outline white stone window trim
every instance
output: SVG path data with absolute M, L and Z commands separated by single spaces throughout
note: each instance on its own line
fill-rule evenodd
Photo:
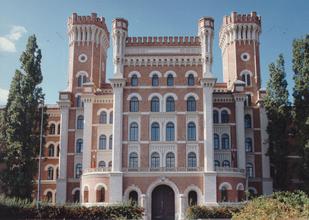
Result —
M 89 76 L 87 72 L 82 70 L 83 71 L 78 71 L 76 75 L 74 76 L 77 78 L 80 76 L 86 76 L 88 79 Z
M 218 189 L 221 191 L 223 187 L 226 187 L 227 190 L 232 190 L 232 185 L 228 182 L 224 182 L 220 184 Z
M 48 164 L 44 167 L 44 171 L 48 172 L 48 168 L 52 167 L 53 169 L 53 178 L 50 180 L 56 180 L 57 178 L 56 179 L 57 175 L 56 177 L 57 173 L 56 175 L 56 170 L 58 167 L 58 165 Z M 47 175 L 48 177 L 48 174 Z
M 162 140 L 167 143 L 176 142 L 177 140 L 177 136 L 178 138 L 177 133 L 178 130 L 177 127 L 178 129 L 177 125 L 177 121 L 175 117 L 171 118 L 169 118 L 163 121 L 163 130 L 162 128 L 163 132 L 161 133 L 162 135 Z M 174 141 L 167 141 L 166 138 L 166 132 L 167 124 L 170 123 L 170 122 L 174 124 Z
M 178 99 L 177 95 L 174 93 L 167 93 L 163 95 L 162 112 L 166 112 L 166 106 L 167 98 L 171 96 L 172 97 L 174 98 L 175 107 L 175 111 L 173 112 L 176 112 L 176 108 L 177 104 L 176 102 Z
M 152 165 L 152 160 L 151 162 L 152 156 L 152 154 L 157 153 L 158 153 L 160 162 L 159 165 L 160 166 L 155 168 L 155 169 L 163 167 L 163 159 L 165 158 L 161 158 L 164 156 L 156 149 L 152 149 L 149 153 L 149 167 L 150 169 L 153 168 Z
M 191 74 L 193 74 L 194 78 L 197 78 L 198 76 L 197 72 L 193 70 L 190 70 L 185 73 L 185 78 L 189 78 L 187 77 Z
M 199 97 L 196 93 L 190 92 L 191 93 L 187 93 L 184 97 L 184 100 L 186 100 L 191 96 L 193 96 L 197 102 L 198 99 L 199 101 Z
M 194 117 L 196 118 L 187 118 L 186 121 L 186 135 L 185 133 L 186 137 L 185 140 L 190 143 L 191 142 L 195 142 L 199 141 L 199 129 L 198 118 Z M 188 126 L 190 122 L 193 122 L 195 124 L 196 140 L 188 140 Z
M 99 163 L 103 161 L 105 163 L 105 167 L 107 167 L 107 165 L 106 161 L 102 159 L 103 160 L 97 160 L 97 168 L 101 168 L 103 167 L 99 167 Z
M 50 189 L 52 188 L 49 188 L 45 189 L 45 191 L 43 193 L 44 196 L 47 196 L 47 193 L 50 192 L 52 193 L 52 199 L 51 203 L 55 204 L 54 203 L 56 202 L 56 189 L 54 190 Z
M 186 199 L 186 207 L 190 206 L 189 205 L 188 202 L 189 192 L 191 191 L 195 191 L 197 194 L 197 205 L 199 205 L 203 203 L 203 195 L 201 189 L 197 186 L 193 184 L 190 185 L 185 189 L 183 194 L 185 195 Z
M 238 183 L 236 187 L 236 190 L 244 190 L 245 189 L 243 183 Z
M 162 73 L 160 71 L 156 70 L 155 70 L 151 72 L 150 71 L 149 77 L 152 78 L 154 74 L 155 75 L 157 75 L 160 79 L 162 77 Z
M 177 158 L 177 152 L 176 148 L 172 150 L 169 150 L 165 151 L 162 155 L 163 159 L 162 157 L 162 167 L 163 167 L 167 168 L 166 163 L 166 159 L 168 158 L 166 158 L 168 153 L 173 153 L 174 155 L 175 162 L 174 167 L 169 168 L 171 169 L 179 167 L 177 165 L 178 158 L 177 160 L 178 156 Z
M 131 119 L 130 117 L 128 120 L 128 141 L 131 142 L 139 142 L 141 139 L 141 127 L 140 118 L 135 119 L 137 118 Z M 138 127 L 138 137 L 137 141 L 131 141 L 130 138 L 130 128 L 132 123 L 137 123 Z
M 58 143 L 60 142 L 49 141 L 45 144 L 45 148 L 50 148 L 48 147 L 52 144 L 56 147 L 57 147 L 57 143 Z
M 160 104 L 159 108 L 159 112 L 162 112 L 163 110 L 163 106 L 164 104 L 162 95 L 159 93 L 152 93 L 148 96 L 148 100 L 150 104 L 149 104 L 150 106 L 149 107 L 151 108 L 151 102 L 152 98 L 157 97 L 159 98 L 159 106 Z M 150 113 L 154 113 L 152 112 L 150 111 Z
M 130 93 L 127 98 L 127 101 L 130 101 L 133 97 L 137 97 L 139 101 L 142 101 L 142 98 L 140 94 L 138 93 Z
M 189 147 L 187 144 L 186 148 L 186 152 L 187 150 L 186 155 L 186 167 L 189 167 L 188 161 L 188 157 L 190 153 L 195 153 L 196 157 L 196 168 L 200 167 L 199 166 L 199 152 L 198 145 L 194 147 L 190 147 L 190 149 L 188 149 Z
M 137 71 L 132 71 L 128 74 L 128 78 L 132 78 L 133 75 L 136 75 L 138 79 L 139 78 L 141 77 L 141 74 Z
M 242 61 L 245 61 L 246 62 L 250 60 L 250 54 L 246 52 L 243 52 L 240 56 Z M 244 57 L 247 56 L 247 58 Z
M 99 182 L 101 183 L 97 183 L 94 188 L 94 191 L 96 191 L 100 186 L 104 188 L 106 193 L 106 191 L 108 191 L 107 185 L 105 183 Z
M 111 136 L 106 134 L 106 133 L 100 133 L 97 138 L 97 148 L 96 148 L 98 152 L 102 151 L 106 151 L 109 150 L 109 144 L 108 146 L 109 140 L 109 136 Z M 105 149 L 100 149 L 100 138 L 103 134 L 106 138 L 106 144 Z
M 252 87 L 253 81 L 253 74 L 250 70 L 246 69 L 245 69 L 240 72 L 241 82 L 242 80 L 242 76 L 245 75 L 246 81 L 246 82 L 244 82 L 246 87 Z M 247 85 L 247 76 L 249 75 L 250 77 L 250 85 Z
M 128 169 L 131 169 L 130 165 L 129 167 L 130 163 L 130 154 L 132 153 L 136 153 L 138 157 L 137 156 L 138 160 L 138 166 L 137 168 L 141 167 L 140 166 L 140 161 L 141 163 L 140 159 L 140 155 L 139 148 L 140 150 L 139 146 L 137 150 L 135 149 L 130 148 L 132 149 L 129 148 L 131 147 L 128 147 L 127 164 Z M 134 169 L 136 168 L 131 168 Z
M 172 74 L 173 78 L 176 78 L 177 76 L 176 72 L 172 71 L 173 70 L 168 70 L 168 71 L 164 73 L 164 77 L 167 78 L 168 76 L 168 75 Z
M 248 187 L 248 191 L 252 190 L 252 192 L 253 190 L 256 195 L 257 193 L 257 191 L 255 187 L 250 187 L 252 186 Z
M 74 178 L 73 176 L 74 179 L 78 179 L 78 178 L 76 178 L 76 173 L 77 175 L 76 170 L 76 166 L 77 164 L 81 164 L 82 166 L 82 171 L 83 169 L 83 163 L 80 161 L 76 161 L 75 159 L 74 164 Z M 81 178 L 81 177 L 83 173 L 82 173 L 79 178 L 79 179 L 82 179 Z
M 78 57 L 79 62 L 83 63 L 87 62 L 88 58 L 88 57 L 85 53 L 81 53 Z M 86 58 L 83 60 L 82 57 Z
M 140 207 L 141 203 L 141 198 L 142 192 L 139 187 L 133 184 L 133 185 L 130 186 L 125 190 L 123 198 L 124 198 L 124 201 L 129 201 L 129 195 L 131 191 L 136 191 L 138 195 L 138 204 Z

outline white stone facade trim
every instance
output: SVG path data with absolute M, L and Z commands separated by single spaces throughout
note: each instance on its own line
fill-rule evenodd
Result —
M 139 101 L 142 101 L 142 98 L 140 94 L 138 93 L 130 93 L 127 98 L 127 101 L 130 101 L 132 99 L 130 98 L 137 97 Z
M 154 71 L 153 71 L 149 73 L 149 77 L 151 78 L 154 76 L 152 75 L 157 75 L 159 78 L 162 77 L 162 73 L 160 71 L 156 70 Z
M 197 102 L 198 99 L 199 101 L 199 97 L 196 93 L 190 92 L 191 93 L 187 93 L 184 97 L 184 100 L 186 100 L 191 96 L 193 96 Z
M 220 190 L 222 190 L 223 187 L 226 187 L 227 190 L 232 190 L 232 185 L 228 182 L 224 182 L 220 184 L 218 188 Z
M 172 75 L 174 78 L 177 77 L 176 71 L 175 73 L 173 70 L 169 70 L 164 73 L 164 77 L 167 78 L 168 76 L 168 75 L 172 74 Z
M 74 76 L 77 78 L 80 76 L 84 76 L 89 77 L 89 74 L 85 71 L 81 70 L 83 71 L 78 71 L 76 75 Z
M 193 74 L 194 78 L 197 78 L 198 76 L 197 72 L 193 70 L 190 70 L 185 73 L 185 78 L 189 78 L 187 77 L 191 74 Z

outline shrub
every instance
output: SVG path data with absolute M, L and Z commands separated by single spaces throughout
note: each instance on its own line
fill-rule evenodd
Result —
M 233 213 L 238 212 L 242 208 L 240 207 L 231 207 L 227 206 L 217 207 L 195 206 L 194 206 L 187 208 L 187 218 L 190 219 L 209 218 L 231 218 L 233 214 Z

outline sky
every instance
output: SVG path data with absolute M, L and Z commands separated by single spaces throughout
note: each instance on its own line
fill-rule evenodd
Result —
M 129 22 L 129 36 L 192 36 L 197 35 L 197 21 L 203 16 L 212 16 L 215 20 L 214 56 L 213 73 L 222 82 L 222 66 L 221 51 L 218 45 L 218 37 L 221 24 L 224 15 L 230 15 L 233 10 L 239 13 L 249 13 L 255 10 L 262 18 L 262 33 L 260 39 L 260 57 L 261 63 L 262 85 L 265 89 L 268 78 L 268 65 L 276 60 L 279 54 L 283 53 L 285 58 L 287 79 L 289 86 L 289 91 L 292 92 L 293 83 L 292 60 L 292 41 L 309 33 L 309 0 L 303 0 L 214 0 L 156 0 L 152 1 L 148 0 L 53 0 L 46 1 L 38 0 L 0 0 L 0 105 L 6 104 L 6 99 L 12 78 L 16 69 L 20 68 L 19 58 L 26 45 L 27 39 L 30 35 L 35 34 L 42 53 L 43 90 L 46 95 L 46 103 L 53 104 L 57 102 L 58 92 L 67 88 L 68 74 L 68 58 L 67 19 L 74 11 L 81 15 L 88 15 L 92 12 L 96 12 L 100 16 L 104 16 L 109 30 L 111 30 L 111 21 L 117 17 L 125 17 Z M 113 72 L 112 59 L 112 51 L 111 46 L 108 52 L 107 73 L 107 78 L 111 78 Z

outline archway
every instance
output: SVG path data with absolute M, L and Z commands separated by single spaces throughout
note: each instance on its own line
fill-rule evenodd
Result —
M 153 191 L 152 192 L 151 212 L 152 220 L 175 220 L 175 196 L 174 192 L 172 188 L 166 185 L 160 185 L 156 187 L 155 187 Z

